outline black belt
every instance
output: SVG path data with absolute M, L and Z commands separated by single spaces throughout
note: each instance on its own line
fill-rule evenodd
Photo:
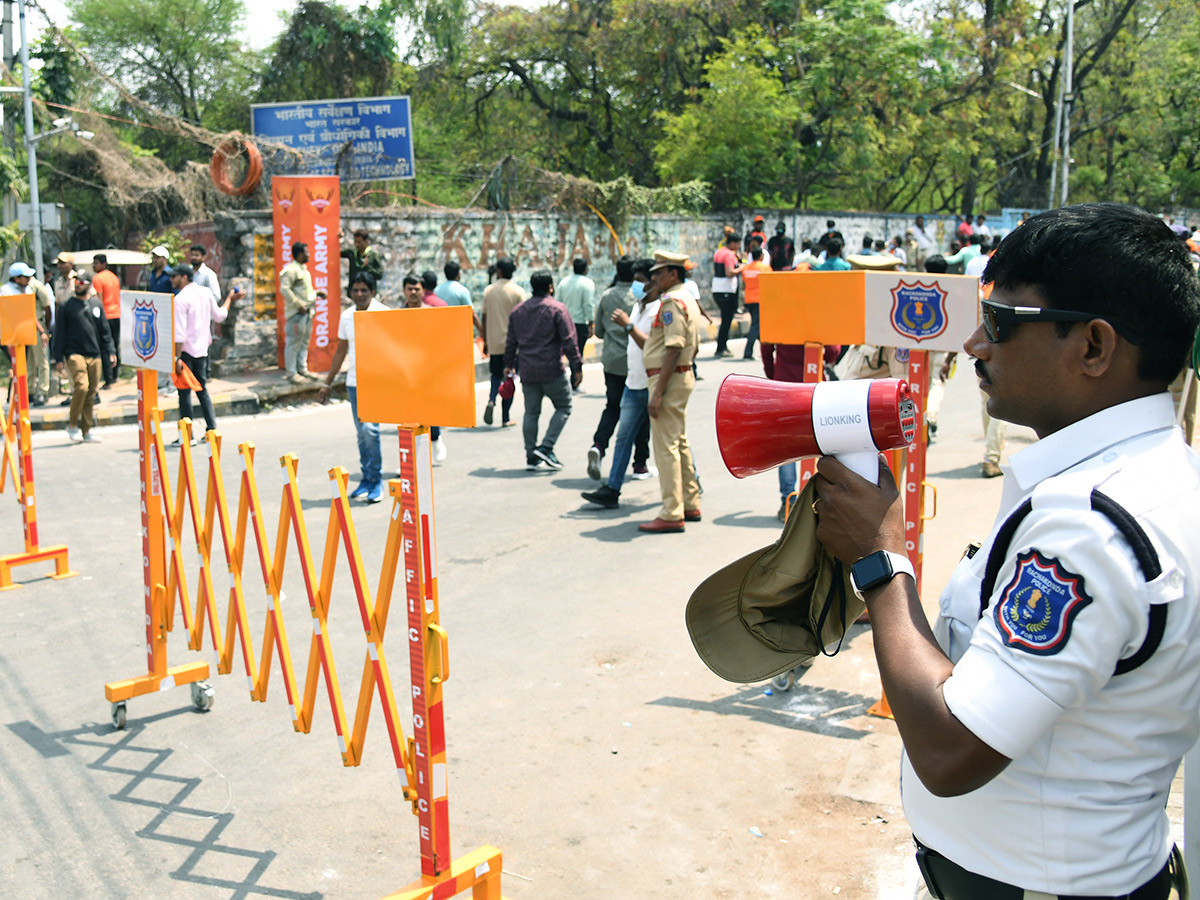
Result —
M 1023 900 L 1024 889 L 968 871 L 936 851 L 923 845 L 914 837 L 917 864 L 931 894 L 939 900 Z M 1060 900 L 1168 900 L 1172 884 L 1168 861 L 1156 875 L 1134 891 L 1121 895 L 1095 896 L 1057 895 Z

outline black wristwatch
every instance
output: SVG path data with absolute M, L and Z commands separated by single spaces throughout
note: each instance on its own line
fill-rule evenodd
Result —
M 624 330 L 627 335 L 631 334 L 634 329 L 634 326 L 632 322 L 629 322 L 624 325 Z
M 881 550 L 861 558 L 850 566 L 850 577 L 852 586 L 856 594 L 861 598 L 864 592 L 883 585 L 899 574 L 907 574 L 915 580 L 915 572 L 911 562 L 906 555 Z

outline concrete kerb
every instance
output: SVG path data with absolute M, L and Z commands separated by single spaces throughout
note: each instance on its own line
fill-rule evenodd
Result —
M 283 378 L 280 370 L 265 370 L 210 379 L 209 391 L 217 417 L 258 414 L 273 406 L 315 401 L 323 381 L 314 381 L 308 384 L 294 384 Z M 136 424 L 138 418 L 135 377 L 120 380 L 111 388 L 103 390 L 94 409 L 95 425 Z M 31 429 L 37 431 L 66 429 L 69 417 L 69 407 L 59 405 L 66 395 L 53 396 L 48 406 L 30 409 Z M 159 397 L 159 406 L 168 412 L 167 421 L 173 421 L 178 417 L 171 413 L 178 408 L 177 392 L 173 389 Z M 598 362 L 600 358 L 601 342 L 594 337 L 584 346 L 584 363 Z M 749 316 L 738 316 L 733 323 L 729 339 L 744 336 L 749 326 Z M 490 378 L 489 360 L 480 360 L 475 365 L 476 382 L 486 381 Z M 702 325 L 702 345 L 716 340 L 717 323 Z M 338 376 L 333 391 L 334 398 L 345 398 L 344 374 Z M 200 417 L 199 405 L 194 402 L 194 416 Z

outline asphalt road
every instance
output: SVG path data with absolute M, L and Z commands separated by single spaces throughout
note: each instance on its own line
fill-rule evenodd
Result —
M 641 536 L 635 527 L 657 508 L 657 481 L 627 482 L 621 509 L 604 512 L 583 502 L 586 452 L 603 403 L 601 372 L 591 367 L 557 451 L 568 466 L 561 472 L 526 473 L 519 428 L 447 429 L 449 458 L 434 471 L 442 621 L 450 638 L 451 677 L 446 689 L 451 834 L 456 858 L 486 843 L 504 850 L 504 894 L 509 898 L 911 897 L 915 878 L 896 782 L 899 742 L 893 723 L 864 714 L 879 692 L 868 628 L 856 627 L 839 657 L 819 662 L 788 694 L 722 682 L 698 661 L 683 626 L 683 608 L 694 586 L 716 568 L 776 538 L 778 495 L 773 473 L 738 482 L 722 466 L 711 427 L 716 389 L 725 372 L 760 372 L 754 362 L 704 360 L 688 418 L 704 491 L 704 520 L 681 535 Z M 44 544 L 66 542 L 78 579 L 37 580 L 37 566 L 18 571 L 26 586 L 0 595 L 0 877 L 5 898 L 378 898 L 419 875 L 416 821 L 402 798 L 377 708 L 358 769 L 343 769 L 323 689 L 311 735 L 293 733 L 276 664 L 266 703 L 250 702 L 239 656 L 232 677 L 215 677 L 216 704 L 208 714 L 194 711 L 186 688 L 130 701 L 127 731 L 113 730 L 102 686 L 144 670 L 136 431 L 122 427 L 101 430 L 103 445 L 71 445 L 60 432 L 34 437 L 38 514 Z M 344 464 L 355 475 L 356 451 L 349 409 L 342 404 L 222 420 L 226 487 L 236 492 L 239 441 L 255 442 L 259 482 L 271 517 L 278 511 L 277 458 L 297 452 L 307 526 L 319 561 L 328 514 L 328 467 Z M 979 477 L 982 444 L 974 376 L 966 367 L 951 381 L 929 467 L 939 507 L 927 530 L 925 596 L 929 608 L 967 541 L 989 529 L 1002 485 Z M 335 582 L 330 624 L 343 695 L 352 714 L 363 654 L 358 614 L 344 563 Z M 298 678 L 303 678 L 311 626 L 293 553 L 286 578 L 287 620 Z M 355 507 L 355 524 L 373 585 L 378 577 L 390 507 L 385 504 Z M 0 551 L 22 546 L 19 511 L 6 501 L 0 519 Z M 171 638 L 171 664 L 216 655 L 190 653 L 179 630 Z M 395 652 L 392 672 L 400 693 L 407 690 L 407 670 Z M 387 465 L 398 459 L 394 432 L 383 439 Z M 262 622 L 251 620 L 256 653 L 261 644 Z M 1010 437 L 1010 450 L 1032 437 Z

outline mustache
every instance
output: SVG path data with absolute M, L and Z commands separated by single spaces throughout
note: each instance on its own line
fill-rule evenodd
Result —
M 974 364 L 974 369 L 978 377 L 984 380 L 990 381 L 987 371 L 982 361 L 976 360 Z

